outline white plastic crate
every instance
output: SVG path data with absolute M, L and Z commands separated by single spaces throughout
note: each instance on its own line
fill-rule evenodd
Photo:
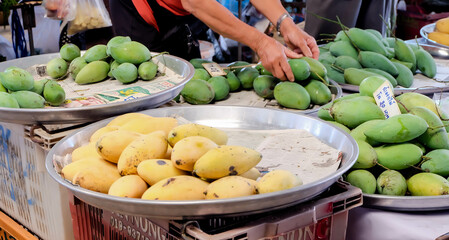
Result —
M 47 137 L 33 136 L 34 139 L 40 139 L 39 143 L 31 141 L 29 137 L 30 133 L 30 127 L 18 124 L 4 123 L 0 123 L 0 192 L 0 209 L 39 237 L 46 240 L 69 240 L 74 238 L 69 207 L 68 191 L 62 187 L 49 176 L 45 168 L 45 158 L 50 147 L 68 133 L 66 132 L 58 132 L 56 137 L 50 135 Z

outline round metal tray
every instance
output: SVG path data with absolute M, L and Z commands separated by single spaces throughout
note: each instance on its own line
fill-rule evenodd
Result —
M 434 32 L 435 28 L 435 23 L 432 23 L 424 26 L 420 29 L 420 33 L 421 37 L 423 37 L 428 43 L 441 47 L 445 48 L 449 48 L 449 46 L 438 43 L 428 38 L 428 33 L 433 32 Z
M 81 123 L 94 121 L 129 112 L 139 111 L 157 107 L 168 102 L 177 96 L 180 92 L 185 84 L 193 77 L 194 69 L 192 65 L 187 61 L 178 57 L 169 55 L 161 55 L 154 58 L 159 59 L 163 58 L 165 66 L 181 76 L 182 80 L 178 84 L 173 87 L 151 95 L 127 101 L 100 105 L 89 106 L 69 108 L 55 108 L 33 109 L 20 109 L 0 107 L 0 122 L 8 122 L 20 124 L 50 124 L 73 123 Z M 59 53 L 52 53 L 21 58 L 0 63 L 0 71 L 4 71 L 7 67 L 16 66 L 25 69 L 37 64 L 44 64 L 54 58 L 59 57 Z
M 76 196 L 82 200 L 94 206 L 125 214 L 159 218 L 180 219 L 187 219 L 204 218 L 214 216 L 240 216 L 270 211 L 283 208 L 312 199 L 324 191 L 340 178 L 355 162 L 358 156 L 358 147 L 355 141 L 349 134 L 329 123 L 306 115 L 296 114 L 286 111 L 262 108 L 235 106 L 185 106 L 181 107 L 169 107 L 146 110 L 141 112 L 153 116 L 157 117 L 168 116 L 180 116 L 192 122 L 227 129 L 305 129 L 318 138 L 329 145 L 341 151 L 343 155 L 339 168 L 333 173 L 322 179 L 286 190 L 270 193 L 236 198 L 213 200 L 181 201 L 166 201 L 133 199 L 117 197 L 88 190 L 72 184 L 61 177 L 54 167 L 54 162 L 88 141 L 90 135 L 96 130 L 106 125 L 111 119 L 107 119 L 90 125 L 71 134 L 62 139 L 51 149 L 46 158 L 46 168 L 48 172 L 58 183 L 67 188 Z
M 413 212 L 430 211 L 449 210 L 449 195 L 439 196 L 389 196 L 377 194 L 363 194 L 363 206 L 365 207 L 381 209 L 396 211 L 408 211 Z
M 412 88 L 408 88 L 398 87 L 394 88 L 394 93 L 395 95 L 399 95 L 408 92 L 415 92 L 423 94 L 432 94 L 438 92 L 440 92 L 449 91 L 449 83 L 447 86 L 441 87 L 430 87 Z M 346 84 L 341 84 L 340 82 L 339 86 L 340 85 L 342 89 L 351 92 L 359 92 L 359 87 L 358 85 Z

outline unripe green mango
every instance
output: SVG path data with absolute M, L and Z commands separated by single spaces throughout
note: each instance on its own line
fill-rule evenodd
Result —
M 34 86 L 30 91 L 34 92 L 40 95 L 42 95 L 44 88 L 45 83 L 51 79 L 41 79 L 39 80 L 35 80 L 34 82 Z
M 415 49 L 414 53 L 416 57 L 416 63 L 417 69 L 418 69 L 426 76 L 430 78 L 434 78 L 436 76 L 437 70 L 436 64 L 434 59 L 430 53 L 425 50 L 421 48 L 420 48 L 416 50 Z
M 355 59 L 351 57 L 347 56 L 341 56 L 337 57 L 333 65 L 334 66 L 344 72 L 344 69 L 350 68 L 354 68 L 361 69 L 362 67 L 359 62 Z
M 334 120 L 330 113 L 330 109 L 333 104 L 333 102 L 330 102 L 326 104 L 322 106 L 321 106 L 317 112 L 317 117 L 323 120 L 328 121 L 332 121 Z
M 80 50 L 78 46 L 72 43 L 65 43 L 60 49 L 60 55 L 62 59 L 69 62 L 78 57 L 80 57 Z
M 213 88 L 215 93 L 214 96 L 214 100 L 217 101 L 223 100 L 229 96 L 230 89 L 229 84 L 226 79 L 225 77 L 221 76 L 214 76 L 216 77 L 212 77 L 206 82 L 210 83 Z
M 320 55 L 324 53 L 329 53 L 329 49 L 325 47 L 321 46 L 318 47 L 320 54 Z
M 121 63 L 120 65 L 115 68 L 112 72 L 112 74 L 114 77 L 116 79 L 121 82 L 126 84 L 129 83 L 133 82 L 137 80 L 138 73 L 138 69 L 137 68 L 134 64 L 130 63 Z
M 49 76 L 55 79 L 62 77 L 66 74 L 68 69 L 68 65 L 66 61 L 64 59 L 60 58 L 54 58 L 47 63 L 46 67 L 46 71 Z
M 268 75 L 273 76 L 271 72 L 270 72 L 260 63 L 254 67 L 258 70 L 260 75 Z
M 386 49 L 387 51 L 387 55 L 385 56 L 389 59 L 391 59 L 395 57 L 395 53 L 394 48 L 387 47 Z
M 410 143 L 400 143 L 398 144 L 393 144 L 383 145 L 379 147 L 375 147 L 374 150 L 376 151 L 378 163 L 382 166 L 392 170 L 400 170 L 408 168 L 420 162 L 423 154 L 420 148 L 414 144 Z
M 202 68 L 204 69 L 203 63 L 212 63 L 214 62 L 209 60 L 198 58 L 194 58 L 188 61 L 195 67 L 193 68 Z
M 358 59 L 361 65 L 366 68 L 375 68 L 380 69 L 387 72 L 393 76 L 397 76 L 399 74 L 398 70 L 394 64 L 387 58 L 383 55 L 375 52 L 365 51 L 360 51 L 359 54 Z
M 357 159 L 352 168 L 359 169 L 367 169 L 373 167 L 377 164 L 377 155 L 374 149 L 371 145 L 364 141 L 355 139 L 357 143 L 359 150 L 359 154 Z
M 363 70 L 374 73 L 378 74 L 386 78 L 387 78 L 388 82 L 389 80 L 390 82 L 393 87 L 396 87 L 398 83 L 397 82 L 395 78 L 390 74 L 382 70 L 374 68 L 364 68 Z
M 350 99 L 336 102 L 335 101 L 330 110 L 332 116 L 334 120 L 345 125 L 351 129 L 356 127 L 361 124 L 367 121 L 377 119 L 384 119 L 385 117 L 381 109 L 374 103 L 370 101 L 365 101 L 354 98 L 355 99 Z
M 396 38 L 394 37 L 388 37 L 387 36 L 386 41 L 388 44 L 390 48 L 394 48 L 396 42 Z
M 412 86 L 414 79 L 413 74 L 411 70 L 405 66 L 401 64 L 396 62 L 392 62 L 396 67 L 398 71 L 398 74 L 396 78 L 398 85 L 408 88 Z
M 327 120 L 327 122 L 332 124 L 336 126 L 344 131 L 348 133 L 350 133 L 351 130 L 349 128 L 342 124 L 334 121 L 329 120 L 328 122 Z
M 203 68 L 196 68 L 194 72 L 194 74 L 192 78 L 193 79 L 201 79 L 206 81 L 210 78 L 211 78 L 210 74 Z
M 329 51 L 332 55 L 336 57 L 343 56 L 347 56 L 357 60 L 358 54 L 358 52 L 357 51 L 349 41 L 338 41 L 336 42 L 330 46 Z
M 331 101 L 332 99 L 332 94 L 329 88 L 323 82 L 316 80 L 311 80 L 308 84 L 303 87 L 308 91 L 311 101 L 313 104 L 322 105 L 327 103 Z
M 399 172 L 394 170 L 384 170 L 377 178 L 377 191 L 379 194 L 386 195 L 401 196 L 405 196 L 405 195 L 407 191 L 407 184 L 406 180 L 403 175 Z
M 65 96 L 66 96 L 64 89 L 60 86 L 58 82 L 54 80 L 49 80 L 45 83 L 43 91 L 43 96 L 48 103 L 53 106 L 58 106 L 62 104 L 65 100 Z
M 71 75 L 73 79 L 76 79 L 77 74 L 80 72 L 83 67 L 87 65 L 87 62 L 82 57 L 78 57 L 78 58 L 73 59 L 70 64 L 68 68 L 68 71 Z
M 412 196 L 430 196 L 449 195 L 449 183 L 446 179 L 439 175 L 432 173 L 418 173 L 410 177 L 407 181 L 407 185 L 408 189 Z
M 418 141 L 425 146 L 431 149 L 449 149 L 449 139 L 445 128 L 439 116 L 438 116 L 427 108 L 417 106 L 419 107 L 414 107 L 410 109 L 410 114 L 412 114 L 420 117 L 426 121 L 429 127 L 427 129 L 423 134 L 418 137 Z
M 272 76 L 268 75 L 261 75 L 257 77 L 256 77 L 253 83 L 253 88 L 257 95 L 263 98 L 269 99 L 273 99 L 274 97 L 274 89 L 276 85 L 279 81 L 278 79 Z
M 381 76 L 378 74 L 366 71 L 363 69 L 352 68 L 348 68 L 344 70 L 344 76 L 345 82 L 351 84 L 356 85 L 360 85 L 360 84 L 366 77 L 373 76 Z
M 19 104 L 15 98 L 10 94 L 5 92 L 0 92 L 0 107 L 15 108 L 20 108 Z
M 406 43 L 401 39 L 397 38 L 396 41 L 394 48 L 395 52 L 395 58 L 401 61 L 408 62 L 412 63 L 412 71 L 413 73 L 415 68 L 416 70 L 416 57 L 414 52 L 408 44 Z
M 357 126 L 356 128 L 352 129 L 350 134 L 355 140 L 364 141 L 371 145 L 372 146 L 378 146 L 380 143 L 372 139 L 366 137 L 366 136 L 364 133 L 366 130 L 374 126 L 380 122 L 384 121 L 380 119 L 376 119 L 374 120 L 367 121 Z
M 377 30 L 373 29 L 366 29 L 364 30 L 372 34 L 377 38 L 380 40 L 384 39 L 383 38 L 382 34 Z
M 12 96 L 16 99 L 21 109 L 22 108 L 43 108 L 44 106 L 45 101 L 44 97 L 34 92 L 25 90 L 20 91 L 12 92 L 11 95 Z
M 413 64 L 409 62 L 406 62 L 398 60 L 394 58 L 390 58 L 390 61 L 402 64 L 403 65 L 411 70 L 412 70 L 413 66 Z
M 108 55 L 106 52 L 107 46 L 103 44 L 98 44 L 89 48 L 83 55 L 83 57 L 87 63 L 89 63 L 95 61 L 105 60 L 108 56 Z
M 439 116 L 439 112 L 442 110 L 438 110 L 436 103 L 429 97 L 423 94 L 415 92 L 406 92 L 396 97 L 396 99 L 400 108 L 402 113 L 407 113 L 407 109 L 408 110 L 414 107 L 421 106 L 426 108 L 430 110 Z
M 108 41 L 107 45 L 106 52 L 109 57 L 111 54 L 111 47 L 113 47 L 121 44 L 125 42 L 130 42 L 131 40 L 132 39 L 128 36 L 116 36 L 112 38 Z
M 115 60 L 113 60 L 110 64 L 110 68 L 108 73 L 108 77 L 111 77 L 109 78 L 114 79 L 114 77 L 112 73 L 112 71 L 120 65 L 120 63 L 119 63 Z
M 7 90 L 1 83 L 1 79 L 0 81 L 0 92 L 7 92 Z
M 309 78 L 312 79 L 319 80 L 323 82 L 329 83 L 327 77 L 327 71 L 323 64 L 317 60 L 309 57 L 303 57 L 299 58 L 302 59 L 306 61 L 309 64 L 310 68 L 310 74 Z
M 143 80 L 151 80 L 156 76 L 158 68 L 158 65 L 155 63 L 151 61 L 147 61 L 149 62 L 144 62 L 139 65 L 138 69 L 138 73 L 139 77 Z
M 336 37 L 334 38 L 334 42 L 330 42 L 333 43 L 340 41 L 348 41 L 348 42 L 350 41 L 347 35 L 348 34 L 347 31 L 341 30 L 336 34 Z
M 183 97 L 185 101 L 191 104 L 207 104 L 213 101 L 215 94 L 213 87 L 207 81 L 200 79 L 192 79 L 188 82 L 187 82 L 181 92 L 181 96 Z
M 423 163 L 421 165 L 421 169 L 425 170 L 423 171 L 434 173 L 440 175 L 444 177 L 448 177 L 449 175 L 449 150 L 447 149 L 435 149 L 426 154 L 425 156 L 427 160 Z
M 240 86 L 241 86 L 241 82 L 240 81 L 233 71 L 229 71 L 226 76 L 226 78 L 230 87 L 230 92 L 233 92 L 239 90 Z
M 311 102 L 310 95 L 304 87 L 297 83 L 284 81 L 277 84 L 274 89 L 274 97 L 280 105 L 288 108 L 299 109 L 303 110 L 308 108 Z
M 401 114 L 399 115 L 393 116 L 377 124 L 366 130 L 365 130 L 364 134 L 369 138 L 379 142 L 386 143 L 401 143 L 409 141 L 418 137 L 422 134 L 427 130 L 428 126 L 427 122 L 422 118 L 418 116 L 410 114 Z
M 351 93 L 349 94 L 348 94 L 334 100 L 334 103 L 345 100 L 347 100 L 359 97 L 361 96 L 360 93 Z
M 295 80 L 296 81 L 301 81 L 306 79 L 310 76 L 311 72 L 311 68 L 309 64 L 306 60 L 302 59 L 289 59 L 288 62 L 292 70 Z
M 329 64 L 331 63 L 323 62 L 323 64 L 325 67 L 327 71 L 327 76 L 331 79 L 337 82 L 338 83 L 345 83 L 344 74 L 338 70 L 331 66 L 333 65 Z
M 363 194 L 364 193 L 369 194 L 374 194 L 376 190 L 376 179 L 372 173 L 367 170 L 363 169 L 357 169 L 359 170 L 354 170 L 349 173 L 346 177 L 346 181 L 347 181 L 352 185 L 361 189 Z
M 371 76 L 366 78 L 360 83 L 359 87 L 359 91 L 362 96 L 368 96 L 373 97 L 373 93 L 383 84 L 386 82 L 389 83 L 391 90 L 393 90 L 393 86 L 391 84 L 386 78 L 378 76 Z
M 34 84 L 34 79 L 32 75 L 30 73 L 23 69 L 15 67 L 16 68 L 9 68 L 4 71 L 5 72 L 0 73 L 0 80 L 2 85 L 7 89 L 12 91 L 29 90 L 33 88 Z
M 324 52 L 326 53 L 320 53 L 318 60 L 322 63 L 327 63 L 331 64 L 335 62 L 336 57 L 334 56 L 329 52 Z
M 86 84 L 95 83 L 104 80 L 107 76 L 109 69 L 109 65 L 107 62 L 103 61 L 94 61 L 87 64 L 87 65 L 82 68 L 76 76 L 75 81 L 78 84 Z
M 144 45 L 138 42 L 134 41 L 130 41 L 128 42 L 124 42 L 120 44 L 115 46 L 111 46 L 110 50 L 111 54 L 111 55 L 117 62 L 122 63 L 129 62 L 127 63 L 139 64 L 143 62 L 145 62 L 151 59 L 151 53 L 148 48 Z
M 350 28 L 347 32 L 352 43 L 353 43 L 357 46 L 356 47 L 363 51 L 369 51 L 378 53 L 384 56 L 386 56 L 386 48 L 382 42 L 381 40 L 380 40 L 371 33 L 365 30 L 358 28 Z
M 233 62 L 228 64 L 227 67 L 228 67 L 230 71 L 233 71 L 237 76 L 238 74 L 244 67 L 242 66 L 252 65 L 248 62 L 244 61 L 235 61 Z
M 245 67 L 239 71 L 237 75 L 238 79 L 241 81 L 241 85 L 243 89 L 252 89 L 253 87 L 253 82 L 256 77 L 260 75 L 257 69 L 256 69 L 252 67 Z

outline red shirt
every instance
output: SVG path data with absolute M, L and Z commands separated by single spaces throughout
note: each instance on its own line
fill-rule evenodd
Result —
M 153 11 L 147 1 L 148 0 L 132 0 L 132 1 L 140 16 L 149 24 L 153 26 L 159 31 L 159 28 L 153 14 Z M 181 16 L 185 16 L 190 14 L 189 12 L 184 9 L 182 5 L 181 0 L 156 0 L 158 4 L 171 12 L 176 15 Z

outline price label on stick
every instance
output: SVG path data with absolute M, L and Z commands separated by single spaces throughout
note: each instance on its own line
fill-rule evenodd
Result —
M 395 99 L 394 96 L 393 90 L 390 88 L 390 84 L 388 82 L 384 82 L 373 94 L 373 98 L 374 97 L 377 104 L 381 109 L 387 119 L 390 117 L 401 114 L 398 104 Z
M 202 63 L 203 66 L 212 77 L 219 76 L 223 76 L 228 74 L 221 68 L 221 66 L 216 63 Z

